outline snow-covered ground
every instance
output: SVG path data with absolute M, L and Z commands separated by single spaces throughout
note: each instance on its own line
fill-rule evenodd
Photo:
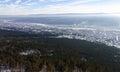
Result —
M 120 30 L 118 29 L 101 28 L 91 27 L 82 27 L 76 24 L 70 25 L 58 25 L 60 24 L 55 25 L 35 23 L 29 23 L 19 22 L 15 22 L 11 20 L 7 20 L 1 19 L 0 22 L 0 29 L 9 30 L 15 30 L 20 31 L 31 32 L 35 33 L 46 32 L 57 34 L 58 36 L 55 37 L 59 38 L 63 38 L 78 39 L 85 40 L 93 42 L 98 42 L 103 43 L 110 46 L 114 46 L 118 48 L 120 48 Z

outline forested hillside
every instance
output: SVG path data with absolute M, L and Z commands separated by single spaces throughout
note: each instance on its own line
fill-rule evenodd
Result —
M 15 35 L 13 36 L 7 37 L 1 36 L 0 41 L 0 63 L 1 67 L 3 66 L 7 66 L 9 69 L 14 70 L 21 69 L 25 71 L 26 72 L 35 72 L 44 71 L 54 72 L 58 71 L 63 72 L 78 72 L 76 71 L 82 72 L 80 71 L 87 72 L 119 72 L 119 55 L 120 50 L 114 47 L 110 47 L 100 43 L 95 43 L 89 42 L 82 40 L 69 39 L 61 38 L 47 38 L 30 36 L 26 34 L 26 36 L 16 37 Z M 4 30 L 4 35 L 8 36 L 7 35 L 7 34 Z M 10 34 L 14 34 L 14 32 L 10 32 Z

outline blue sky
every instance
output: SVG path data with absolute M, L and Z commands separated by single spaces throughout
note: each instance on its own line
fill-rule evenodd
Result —
M 67 13 L 120 13 L 120 0 L 0 0 L 0 15 L 20 15 L 35 14 L 52 14 Z

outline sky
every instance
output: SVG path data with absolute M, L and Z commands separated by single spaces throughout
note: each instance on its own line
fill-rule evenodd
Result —
M 37 14 L 54 14 L 69 13 L 120 13 L 120 0 L 0 0 L 0 15 L 22 15 Z

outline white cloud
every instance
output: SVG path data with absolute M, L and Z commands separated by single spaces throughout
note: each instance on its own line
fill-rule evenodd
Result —
M 25 4 L 26 6 L 30 6 L 38 4 L 36 2 L 33 2 Z
M 98 1 L 100 0 L 78 0 L 80 1 L 76 1 L 69 4 L 70 5 L 78 5 L 84 3 L 93 2 Z
M 66 1 L 64 0 L 49 0 L 53 2 L 60 1 Z
M 0 4 L 1 3 L 9 2 L 11 0 L 0 0 Z
M 41 2 L 47 1 L 45 0 L 38 0 Z
M 26 0 L 26 1 L 21 4 L 26 4 L 31 3 L 32 0 Z
M 98 0 L 77 0 L 74 2 L 70 3 L 60 4 L 61 3 L 54 5 L 47 5 L 44 7 L 37 7 L 37 9 L 32 8 L 33 6 L 37 4 L 37 2 L 32 2 L 32 0 L 26 0 L 26 1 L 22 3 L 21 0 L 18 0 L 18 2 L 16 1 L 17 3 L 16 4 L 12 4 L 4 6 L 0 6 L 0 14 L 5 14 L 12 15 L 17 14 L 15 15 L 24 14 L 49 14 L 64 13 L 111 13 L 120 12 L 120 8 L 118 7 L 120 7 L 119 3 L 108 4 L 110 3 L 105 4 L 89 5 L 85 5 L 81 3 L 84 3 L 96 1 L 100 1 Z M 40 0 L 43 1 L 48 1 L 46 0 Z M 21 2 L 21 5 L 18 4 Z
M 66 1 L 64 0 L 38 0 L 41 2 L 46 2 L 44 1 L 51 2 L 55 2 L 62 1 Z
M 14 3 L 16 4 L 20 4 L 18 3 L 22 2 L 22 0 L 18 0 Z
M 100 6 L 102 5 L 95 5 L 97 6 L 91 5 L 86 5 L 88 6 L 84 5 L 55 5 L 55 6 L 53 5 L 49 5 L 48 7 L 36 9 L 31 11 L 31 13 L 39 13 L 37 14 L 41 13 L 45 14 L 43 13 L 47 14 L 62 13 L 111 13 L 120 12 L 120 7 L 119 9 L 120 5 L 119 4 L 115 4 L 111 5 L 112 4 L 107 4 L 105 5 Z

